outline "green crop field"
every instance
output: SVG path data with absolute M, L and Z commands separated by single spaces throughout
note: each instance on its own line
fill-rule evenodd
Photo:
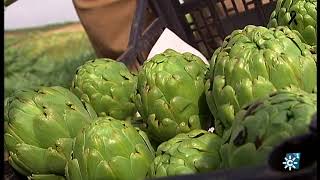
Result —
M 69 88 L 74 74 L 78 66 L 91 59 L 95 58 L 95 55 L 87 36 L 81 25 L 76 23 L 66 23 L 64 24 L 58 24 L 35 28 L 13 30 L 5 32 L 4 40 L 5 74 L 5 97 L 10 96 L 15 91 L 19 89 L 42 85 L 47 86 L 57 85 Z

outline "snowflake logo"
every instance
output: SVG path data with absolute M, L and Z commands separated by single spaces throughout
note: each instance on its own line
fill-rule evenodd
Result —
M 284 159 L 285 161 L 281 163 L 284 165 L 284 169 L 287 169 L 287 167 L 290 172 L 293 169 L 299 169 L 300 157 L 300 153 L 287 153 L 285 158 Z

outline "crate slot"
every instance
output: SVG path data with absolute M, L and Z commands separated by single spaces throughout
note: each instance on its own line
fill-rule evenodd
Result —
M 201 12 L 204 16 L 206 18 L 210 18 L 212 16 L 210 11 L 209 8 L 203 8 Z
M 200 33 L 199 35 L 198 31 L 193 31 L 193 34 L 195 41 L 200 41 L 201 40 Z
M 227 16 L 227 13 L 221 9 L 223 9 L 223 6 L 221 2 L 219 2 L 214 6 L 217 6 L 216 10 L 217 8 L 218 10 L 216 11 L 218 15 L 218 17 L 223 17 Z
M 214 20 L 212 17 L 209 18 L 205 20 L 209 23 L 206 24 L 210 25 L 213 25 L 215 21 Z
M 255 8 L 255 4 L 253 3 L 249 3 L 251 4 L 247 4 L 248 9 L 251 10 Z
M 212 23 L 209 27 L 209 31 L 212 36 L 218 36 L 219 35 L 217 27 L 216 29 L 215 27 Z
M 219 36 L 215 36 L 214 38 L 214 42 L 216 42 L 219 46 L 222 45 L 224 39 Z M 216 48 L 216 47 L 217 46 L 213 47 Z
M 254 0 L 248 0 L 250 1 L 244 0 L 242 0 L 245 5 L 254 3 Z
M 191 26 L 190 24 L 190 29 L 193 30 L 197 29 L 196 28 L 196 27 L 193 23 Z
M 275 0 L 260 0 L 262 1 L 262 5 L 268 4 L 272 2 L 275 2 Z
M 220 2 L 221 2 L 225 5 L 227 9 L 232 8 L 234 8 L 234 6 L 232 2 L 232 0 L 220 0 Z
M 201 51 L 204 56 L 208 59 L 209 55 L 209 53 L 207 49 L 208 49 L 205 44 L 204 42 L 199 42 L 201 43 L 198 43 L 199 50 Z
M 237 14 L 236 13 L 235 9 L 228 9 L 228 13 L 229 17 L 231 15 Z
M 243 0 L 242 1 L 246 11 L 253 9 L 254 9 L 254 0 L 249 1 Z
M 234 0 L 231 0 L 232 4 L 233 4 L 233 8 L 238 15 L 239 11 L 237 5 Z
M 236 5 L 238 12 L 237 11 L 238 14 L 246 11 L 245 4 L 243 1 L 238 0 L 234 3 L 236 3 Z
M 224 12 L 226 15 L 226 16 L 230 16 L 228 14 L 227 8 L 228 9 L 226 6 L 226 3 L 225 5 L 224 0 L 220 0 L 220 2 L 222 6 L 222 8 Z
M 225 12 L 230 15 L 229 11 L 230 12 L 233 11 L 235 12 L 231 14 L 239 13 L 238 12 L 237 6 L 234 0 L 220 0 L 225 6 L 226 7 Z
M 209 34 L 209 30 L 208 32 L 207 28 L 202 28 L 204 29 L 200 29 L 201 35 L 202 33 L 203 38 L 208 38 Z
M 196 22 L 195 25 L 196 23 L 197 27 L 200 27 L 205 25 L 204 19 L 202 17 L 200 12 L 199 11 L 195 11 L 191 13 L 192 15 L 192 16 Z

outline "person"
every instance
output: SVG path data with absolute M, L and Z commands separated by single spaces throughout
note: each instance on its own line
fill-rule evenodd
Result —
M 136 8 L 137 4 L 137 0 L 73 0 L 73 3 L 81 23 L 84 28 L 93 47 L 95 51 L 97 57 L 102 58 L 106 58 L 117 59 L 127 48 L 131 29 L 131 25 L 133 21 Z M 151 13 L 146 12 L 146 25 L 152 21 L 154 17 Z M 4 6 L 7 7 L 12 4 L 18 0 L 4 0 Z
M 73 0 L 73 3 L 81 23 L 85 30 L 92 45 L 95 50 L 97 57 L 102 57 L 115 59 L 119 57 L 127 48 L 128 43 L 130 34 L 131 26 L 135 12 L 137 1 L 135 0 Z

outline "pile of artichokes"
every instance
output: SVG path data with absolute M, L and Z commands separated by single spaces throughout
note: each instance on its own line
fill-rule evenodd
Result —
M 272 12 L 268 26 L 268 27 L 287 26 L 294 31 L 296 31 L 301 35 L 301 39 L 306 43 L 313 46 L 317 44 L 317 0 L 278 0 L 277 3 L 276 9 Z
M 147 60 L 137 73 L 132 73 L 123 63 L 107 58 L 96 59 L 88 61 L 77 69 L 69 90 L 58 86 L 18 90 L 5 102 L 4 139 L 5 147 L 9 154 L 9 162 L 16 171 L 30 179 L 53 180 L 57 179 L 78 180 L 93 180 L 97 179 L 132 180 L 206 172 L 222 169 L 265 164 L 271 150 L 285 139 L 306 133 L 312 116 L 317 110 L 317 94 L 316 35 L 316 1 L 308 0 L 287 1 L 279 0 L 268 27 L 249 25 L 241 29 L 233 31 L 213 54 L 209 65 L 205 64 L 200 58 L 188 52 L 182 53 L 168 49 Z M 295 25 L 288 22 L 293 10 L 296 14 Z

